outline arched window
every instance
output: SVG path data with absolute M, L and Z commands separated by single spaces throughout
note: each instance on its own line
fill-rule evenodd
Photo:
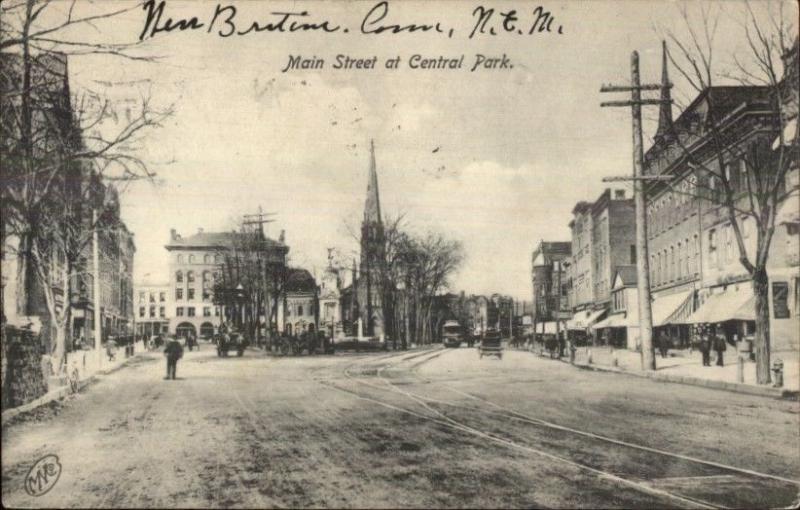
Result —
M 195 256 L 192 254 L 191 253 L 188 257 L 188 262 L 189 264 L 193 264 L 195 261 Z
M 183 272 L 181 271 L 177 271 L 176 274 L 176 282 L 181 283 L 183 282 Z
M 202 275 L 203 287 L 207 287 L 210 286 L 212 280 L 211 276 L 211 272 L 206 270 L 207 271 L 203 271 Z
M 206 264 L 210 264 L 212 259 L 212 258 L 210 254 L 205 254 L 204 257 L 204 263 Z
M 222 262 L 222 256 L 219 254 L 215 254 L 214 259 L 215 263 L 219 264 L 220 263 Z
M 184 262 L 184 258 L 183 254 L 178 254 L 177 257 L 177 263 L 181 264 Z
M 187 274 L 187 281 L 188 283 L 192 283 L 195 281 L 194 272 L 192 271 L 188 271 Z

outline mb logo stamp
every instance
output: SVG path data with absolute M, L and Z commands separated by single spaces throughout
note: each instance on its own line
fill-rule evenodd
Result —
M 45 494 L 51 490 L 57 482 L 62 472 L 62 467 L 57 456 L 50 454 L 41 458 L 32 466 L 25 479 L 25 491 L 31 496 L 37 497 Z

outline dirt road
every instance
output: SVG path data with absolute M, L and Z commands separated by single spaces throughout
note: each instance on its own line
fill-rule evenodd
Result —
M 208 344 L 199 352 L 188 353 L 178 368 L 178 381 L 163 381 L 164 361 L 156 354 L 110 376 L 54 407 L 26 416 L 3 429 L 3 504 L 14 507 L 617 507 L 786 506 L 796 499 L 800 485 L 800 423 L 797 402 L 780 401 L 582 370 L 522 352 L 507 352 L 503 360 L 479 360 L 474 349 L 288 358 L 272 358 L 251 350 L 242 358 L 218 359 Z M 47 454 L 58 455 L 63 471 L 53 490 L 35 498 L 27 494 L 23 486 L 25 475 L 36 460 Z

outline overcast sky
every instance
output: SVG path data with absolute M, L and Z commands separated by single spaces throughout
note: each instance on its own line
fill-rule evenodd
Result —
M 160 184 L 139 183 L 122 195 L 123 218 L 136 237 L 135 278 L 166 279 L 166 244 L 171 227 L 183 234 L 232 228 L 235 217 L 263 209 L 277 214 L 267 233 L 273 238 L 285 229 L 292 263 L 319 272 L 326 262 L 326 247 L 337 247 L 346 259 L 357 255 L 345 224 L 358 225 L 363 209 L 367 180 L 369 140 L 374 138 L 383 214 L 391 217 L 403 212 L 413 230 L 438 230 L 464 242 L 467 258 L 451 288 L 476 293 L 499 292 L 530 299 L 530 254 L 538 240 L 569 241 L 570 210 L 577 200 L 594 200 L 604 188 L 602 177 L 632 172 L 630 110 L 599 108 L 602 100 L 624 99 L 598 93 L 601 83 L 629 83 L 631 50 L 640 51 L 643 82 L 660 80 L 661 26 L 681 30 L 675 2 L 544 2 L 564 33 L 467 38 L 477 2 L 391 3 L 389 18 L 404 23 L 439 22 L 455 30 L 452 39 L 440 34 L 368 35 L 357 34 L 362 17 L 376 2 L 324 3 L 237 2 L 237 20 L 270 20 L 269 12 L 307 9 L 315 20 L 329 19 L 352 29 L 349 34 L 277 34 L 268 32 L 224 39 L 204 31 L 158 34 L 144 46 L 145 51 L 164 57 L 157 65 L 91 57 L 74 58 L 70 63 L 72 87 L 97 86 L 96 81 L 145 80 L 158 102 L 176 102 L 176 114 L 165 127 L 149 136 L 143 153 L 159 174 Z M 719 61 L 745 49 L 738 2 L 726 2 L 717 35 Z M 136 39 L 144 24 L 144 13 L 136 11 L 110 25 L 101 23 L 93 36 L 118 41 Z M 405 63 L 416 53 L 431 57 L 465 57 L 462 70 L 410 70 Z M 168 0 L 164 17 L 211 17 L 215 4 Z M 356 57 L 378 57 L 378 69 L 345 71 L 329 68 L 339 53 Z M 281 73 L 290 54 L 326 59 L 327 69 Z M 514 69 L 468 71 L 477 54 L 508 57 Z M 486 5 L 502 10 L 517 8 L 523 21 L 538 4 L 520 1 Z M 673 73 L 678 98 L 694 95 L 678 75 Z M 402 58 L 399 70 L 384 70 L 382 62 L 397 55 Z M 797 19 L 795 3 L 788 2 L 787 19 Z M 645 135 L 654 131 L 651 110 Z

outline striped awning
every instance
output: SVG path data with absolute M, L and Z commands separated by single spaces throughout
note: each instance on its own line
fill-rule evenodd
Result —
M 684 324 L 693 311 L 694 294 L 694 290 L 689 290 L 664 296 L 659 296 L 654 299 L 652 303 L 652 323 L 654 327 L 662 326 L 670 324 Z
M 611 315 L 605 319 L 596 323 L 592 327 L 592 329 L 597 330 L 605 328 L 638 327 L 638 321 L 636 316 L 637 314 L 630 314 L 624 312 Z
M 585 330 L 591 327 L 606 313 L 607 309 L 603 309 L 599 310 L 586 310 L 577 312 L 572 316 L 574 317 L 567 322 L 567 329 L 574 330 Z

